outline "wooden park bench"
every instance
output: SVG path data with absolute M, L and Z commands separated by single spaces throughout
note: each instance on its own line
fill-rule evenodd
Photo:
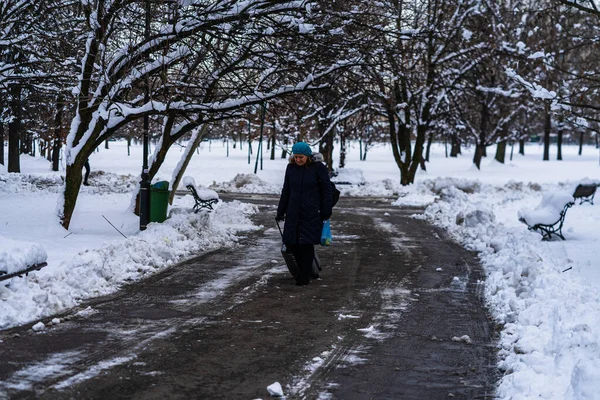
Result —
M 550 240 L 553 235 L 560 237 L 563 241 L 565 239 L 562 233 L 562 229 L 567 211 L 570 207 L 574 205 L 574 197 L 565 193 L 548 193 L 543 195 L 542 200 L 533 210 L 529 209 L 523 209 L 518 211 L 518 217 L 521 222 L 527 225 L 529 230 L 537 231 L 542 234 L 542 240 Z
M 0 236 L 0 282 L 17 276 L 20 277 L 28 275 L 28 272 L 37 271 L 48 264 L 46 262 L 47 256 L 46 252 L 40 244 L 11 239 L 6 237 Z
M 213 206 L 219 202 L 219 197 L 216 191 L 209 189 L 203 188 L 199 188 L 195 183 L 194 177 L 185 176 L 182 181 L 182 184 L 188 189 L 190 193 L 193 196 L 195 203 L 193 207 L 194 214 L 203 209 L 209 212 L 213 210 Z
M 588 202 L 593 205 L 593 201 L 597 187 L 596 184 L 579 184 L 574 191 L 573 196 L 575 200 L 580 199 L 580 206 L 584 202 Z

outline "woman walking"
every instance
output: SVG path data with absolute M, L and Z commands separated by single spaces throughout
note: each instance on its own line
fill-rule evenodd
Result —
M 292 156 L 286 170 L 284 183 L 278 207 L 276 221 L 284 221 L 283 240 L 287 248 L 291 250 L 298 264 L 299 272 L 296 278 L 296 284 L 300 286 L 309 284 L 314 254 L 314 245 L 320 243 L 323 221 L 330 219 L 332 212 L 332 190 L 327 168 L 323 163 L 313 161 L 310 146 L 303 142 L 297 142 L 292 148 Z

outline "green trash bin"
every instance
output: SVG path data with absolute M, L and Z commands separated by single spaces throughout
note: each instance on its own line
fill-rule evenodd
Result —
M 160 223 L 165 221 L 167 217 L 168 204 L 169 198 L 169 182 L 165 181 L 160 181 L 150 186 L 150 222 L 158 222 Z

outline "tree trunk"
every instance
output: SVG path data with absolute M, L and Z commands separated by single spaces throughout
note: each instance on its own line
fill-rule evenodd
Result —
M 10 101 L 10 106 L 13 119 L 8 124 L 9 135 L 8 138 L 8 172 L 20 173 L 20 151 L 21 117 L 21 105 L 20 100 L 21 92 L 21 88 L 15 85 L 11 90 L 12 98 Z
M 496 152 L 495 156 L 495 160 L 503 164 L 505 163 L 506 151 L 507 142 L 504 140 L 497 144 Z
M 3 165 L 4 165 L 4 149 L 5 145 L 4 132 L 4 125 L 1 121 L 0 124 L 0 164 Z
M 62 213 L 59 217 L 61 220 L 61 225 L 66 229 L 68 229 L 70 225 L 79 192 L 83 178 L 81 173 L 87 157 L 83 157 L 80 152 L 71 165 L 67 164 L 65 176 L 64 197 L 64 205 Z
M 65 104 L 61 95 L 58 95 L 56 103 L 56 111 L 54 121 L 54 130 L 52 152 L 52 171 L 59 171 L 59 165 L 60 151 L 62 144 L 62 122 L 63 112 Z
M 22 130 L 22 154 L 25 154 L 32 155 L 33 151 L 33 138 L 31 133 L 25 130 Z
M 339 136 L 340 140 L 340 152 L 339 169 L 341 169 L 345 167 L 346 152 L 346 126 L 342 132 L 341 131 Z
M 408 171 L 408 175 L 406 180 L 407 184 L 411 184 L 415 182 L 414 181 L 419 164 L 424 169 L 422 164 L 424 160 L 424 148 L 426 136 L 428 128 L 426 124 L 419 124 L 417 127 L 417 135 L 413 154 Z M 424 121 L 429 121 L 429 109 L 428 105 L 425 105 L 421 120 Z
M 322 139 L 319 144 L 319 152 L 323 155 L 324 161 L 329 171 L 333 171 L 333 149 L 334 129 L 330 130 L 327 134 L 323 136 L 325 130 L 327 125 L 319 121 L 318 125 L 319 129 Z
M 473 161 L 473 162 L 479 171 L 480 170 L 482 157 L 485 152 L 485 145 L 478 143 L 475 150 Z
M 27 141 L 25 133 L 21 128 L 20 130 L 20 138 L 19 140 L 20 146 L 19 150 L 20 154 L 27 154 L 28 152 L 27 145 Z
M 127 155 L 130 156 L 130 150 L 132 141 L 132 137 L 130 136 L 128 136 L 127 139 Z
M 580 156 L 582 155 L 582 151 L 584 138 L 584 133 L 582 130 L 580 133 L 579 142 L 578 155 Z
M 480 117 L 480 131 L 479 136 L 474 155 L 473 161 L 479 171 L 481 168 L 481 159 L 487 155 L 486 150 L 486 141 L 487 127 L 489 115 L 489 111 L 487 103 L 484 101 L 481 102 Z
M 287 135 L 284 135 L 283 142 L 282 150 L 281 155 L 281 159 L 284 159 L 288 157 L 288 154 L 285 148 L 286 147 L 288 146 L 289 140 Z
M 451 140 L 451 144 L 450 157 L 457 157 L 461 152 L 460 140 L 457 133 L 454 133 L 450 136 Z
M 396 123 L 393 109 L 389 103 L 387 103 L 386 107 L 390 137 L 391 146 L 395 162 L 399 169 L 400 173 L 400 181 L 401 185 L 405 186 L 409 184 L 408 179 L 408 168 L 409 164 L 403 159 L 401 150 L 400 149 L 400 135 L 396 129 Z M 410 154 L 406 157 L 410 160 Z M 399 126 L 398 129 L 402 129 Z
M 270 160 L 275 160 L 275 153 L 276 141 L 276 137 L 275 122 L 273 122 L 273 133 L 270 139 Z
M 425 161 L 428 162 L 430 161 L 430 151 L 433 139 L 433 132 L 430 132 L 427 142 L 425 158 L 424 161 Z M 424 164 L 424 162 L 423 161 L 423 166 Z M 423 169 L 425 169 L 424 167 Z
M 557 160 L 562 160 L 562 146 L 564 130 L 562 128 L 558 131 L 557 136 Z
M 47 143 L 45 140 L 40 139 L 39 145 L 40 157 L 45 158 L 46 158 Z
M 109 149 L 109 141 L 107 138 L 105 141 L 105 149 Z
M 544 140 L 543 161 L 549 161 L 550 136 L 551 128 L 550 102 L 547 101 L 545 104 L 544 113 Z
M 519 154 L 524 155 L 525 155 L 525 141 L 524 139 L 520 139 L 519 142 Z

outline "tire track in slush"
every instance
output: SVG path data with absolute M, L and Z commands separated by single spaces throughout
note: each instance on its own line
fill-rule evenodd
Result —
M 309 371 L 308 375 L 297 379 L 289 388 L 291 394 L 290 399 L 301 398 L 309 398 L 326 399 L 330 397 L 329 389 L 337 387 L 337 383 L 327 378 L 331 372 L 341 367 L 362 364 L 369 360 L 369 350 L 378 342 L 385 340 L 395 330 L 403 315 L 413 301 L 418 301 L 406 287 L 410 280 L 410 275 L 406 275 L 398 281 L 398 273 L 389 273 L 385 276 L 379 277 L 369 289 L 365 292 L 363 310 L 374 310 L 369 313 L 363 312 L 362 319 L 366 319 L 367 327 L 355 329 L 347 334 L 340 343 L 322 354 L 325 358 L 314 363 L 306 365 L 305 369 Z M 414 256 L 412 249 L 419 247 L 412 245 L 412 240 L 408 239 L 392 224 L 385 222 L 380 217 L 374 217 L 370 226 L 377 227 L 378 240 L 388 241 L 389 245 L 395 252 L 405 256 Z M 362 209 L 361 214 L 368 216 L 372 215 L 372 209 Z M 363 224 L 363 235 L 371 235 L 373 232 L 366 232 Z M 418 271 L 422 265 L 418 263 L 413 272 Z M 398 242 L 402 242 L 402 246 L 398 246 Z

